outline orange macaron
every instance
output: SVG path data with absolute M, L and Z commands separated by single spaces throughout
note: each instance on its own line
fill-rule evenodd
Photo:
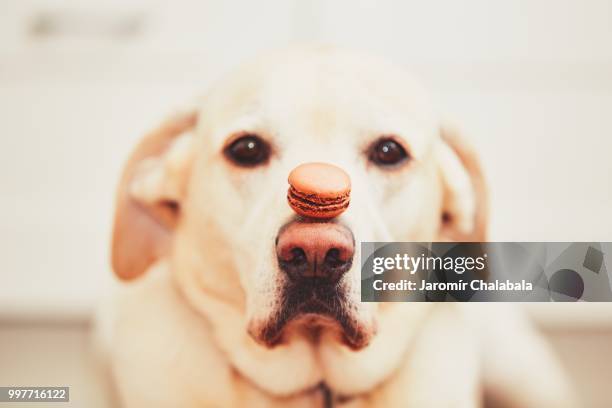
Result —
M 298 166 L 289 173 L 288 181 L 290 185 L 287 197 L 289 204 L 294 211 L 301 216 L 318 219 L 330 219 L 338 216 L 348 208 L 350 201 L 351 184 L 349 175 L 339 167 L 326 163 L 306 163 Z

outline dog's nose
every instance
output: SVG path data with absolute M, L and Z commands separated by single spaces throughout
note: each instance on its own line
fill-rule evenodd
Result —
M 316 278 L 332 283 L 336 282 L 351 268 L 354 252 L 354 239 L 350 230 L 339 224 L 318 222 L 312 223 L 292 222 L 281 229 L 276 242 L 276 251 L 280 268 L 293 280 Z
M 290 185 L 287 196 L 288 203 L 296 213 L 305 217 L 320 219 L 331 219 L 343 213 L 349 205 L 350 201 L 351 184 L 349 175 L 342 169 L 329 163 L 304 163 L 293 169 L 289 175 L 288 181 Z

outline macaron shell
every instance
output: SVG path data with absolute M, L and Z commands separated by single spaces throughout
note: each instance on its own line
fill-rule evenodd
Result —
M 336 166 L 326 163 L 307 163 L 297 166 L 289 175 L 288 181 L 290 185 L 303 194 L 312 194 L 320 198 L 337 198 L 337 197 L 350 194 L 351 186 L 350 178 L 344 170 Z

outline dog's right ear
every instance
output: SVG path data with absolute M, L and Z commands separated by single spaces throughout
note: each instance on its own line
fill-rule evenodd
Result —
M 172 231 L 178 220 L 185 191 L 191 159 L 193 137 L 190 132 L 195 126 L 197 119 L 196 113 L 187 113 L 172 117 L 155 130 L 144 137 L 132 153 L 124 169 L 118 188 L 112 242 L 112 266 L 117 276 L 124 280 L 134 279 L 142 274 L 150 265 L 168 252 Z

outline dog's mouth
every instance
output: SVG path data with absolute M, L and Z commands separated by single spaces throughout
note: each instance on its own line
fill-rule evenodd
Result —
M 357 350 L 367 346 L 372 336 L 372 330 L 368 330 L 365 325 L 359 322 L 354 315 L 352 304 L 341 284 L 332 284 L 324 279 L 312 279 L 307 283 L 300 283 L 288 282 L 282 292 L 279 307 L 261 328 L 251 335 L 259 342 L 270 348 L 283 343 L 288 332 L 294 330 L 304 333 L 314 342 L 318 341 L 322 332 L 327 330 L 338 335 L 339 340 L 352 349 Z

